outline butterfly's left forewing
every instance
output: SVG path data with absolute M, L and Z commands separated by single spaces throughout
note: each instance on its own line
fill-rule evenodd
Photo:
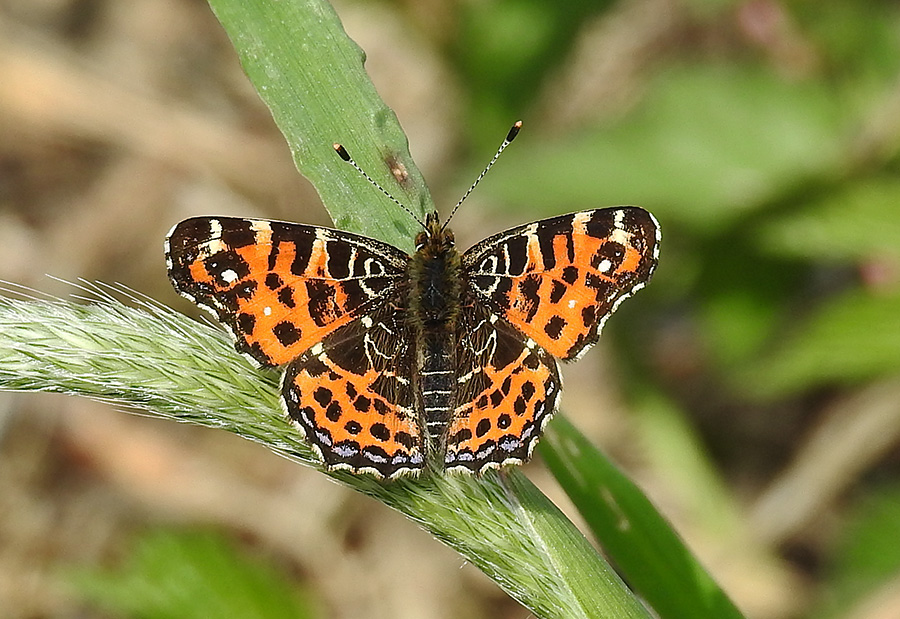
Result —
M 358 235 L 320 227 L 263 220 L 200 217 L 186 220 L 174 227 L 167 238 L 166 253 L 170 279 L 177 291 L 213 313 L 232 331 L 238 348 L 265 366 L 282 365 L 294 359 L 338 329 L 385 303 L 404 279 L 408 256 L 390 245 Z

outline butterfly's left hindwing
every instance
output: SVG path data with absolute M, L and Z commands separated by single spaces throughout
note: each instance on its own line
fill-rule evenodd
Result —
M 371 472 L 387 478 L 420 471 L 425 465 L 426 446 L 420 418 L 416 410 L 412 377 L 414 373 L 414 341 L 403 312 L 386 305 L 363 320 L 356 321 L 334 333 L 288 366 L 283 383 L 283 397 L 288 413 L 329 467 Z

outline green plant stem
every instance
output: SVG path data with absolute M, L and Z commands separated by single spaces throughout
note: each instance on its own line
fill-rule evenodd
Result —
M 107 296 L 92 304 L 0 298 L 0 390 L 49 391 L 85 396 L 139 409 L 151 415 L 225 429 L 265 445 L 274 451 L 299 462 L 319 466 L 313 454 L 280 411 L 276 372 L 260 372 L 235 351 L 224 333 L 147 302 L 142 309 L 131 308 Z M 477 477 L 430 475 L 388 483 L 340 472 L 327 474 L 407 515 L 463 555 L 540 618 L 635 618 L 648 616 L 644 608 L 575 527 L 517 470 Z

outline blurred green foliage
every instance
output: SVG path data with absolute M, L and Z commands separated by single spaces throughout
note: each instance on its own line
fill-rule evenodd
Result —
M 844 617 L 855 601 L 896 579 L 900 566 L 900 544 L 884 542 L 900 540 L 900 485 L 886 485 L 863 497 L 847 516 L 847 520 L 841 532 L 833 562 L 828 571 L 826 593 L 822 596 L 820 612 L 812 616 L 829 617 Z
M 460 82 L 465 85 L 473 129 L 481 136 L 492 135 L 491 128 L 510 123 L 509 119 L 530 105 L 540 91 L 541 82 L 563 62 L 582 25 L 614 4 L 611 0 L 588 2 L 565 0 L 550 3 L 542 0 L 500 0 L 493 2 L 460 3 L 459 29 L 448 48 L 448 59 L 456 66 Z
M 299 619 L 320 616 L 306 593 L 290 582 L 279 567 L 240 550 L 222 535 L 211 531 L 184 531 L 160 529 L 144 533 L 136 542 L 120 565 L 107 571 L 81 569 L 72 571 L 69 580 L 88 604 L 105 610 L 113 616 L 149 619 L 203 619 L 211 617 L 239 617 L 243 619 Z

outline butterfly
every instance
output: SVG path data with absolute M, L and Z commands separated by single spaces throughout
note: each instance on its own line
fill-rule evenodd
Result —
M 491 236 L 463 252 L 458 251 L 452 231 L 432 212 L 423 223 L 412 255 L 379 240 L 335 229 L 269 220 L 197 216 L 175 225 L 166 239 L 167 272 L 176 290 L 213 314 L 233 333 L 237 349 L 266 367 L 285 366 L 281 392 L 285 411 L 327 467 L 391 479 L 429 469 L 476 473 L 529 459 L 543 429 L 558 407 L 562 387 L 558 361 L 576 359 L 598 340 L 603 325 L 621 302 L 648 283 L 658 261 L 660 229 L 652 214 L 638 207 L 617 207 L 582 211 L 533 222 Z M 518 122 L 490 164 L 516 135 Z

